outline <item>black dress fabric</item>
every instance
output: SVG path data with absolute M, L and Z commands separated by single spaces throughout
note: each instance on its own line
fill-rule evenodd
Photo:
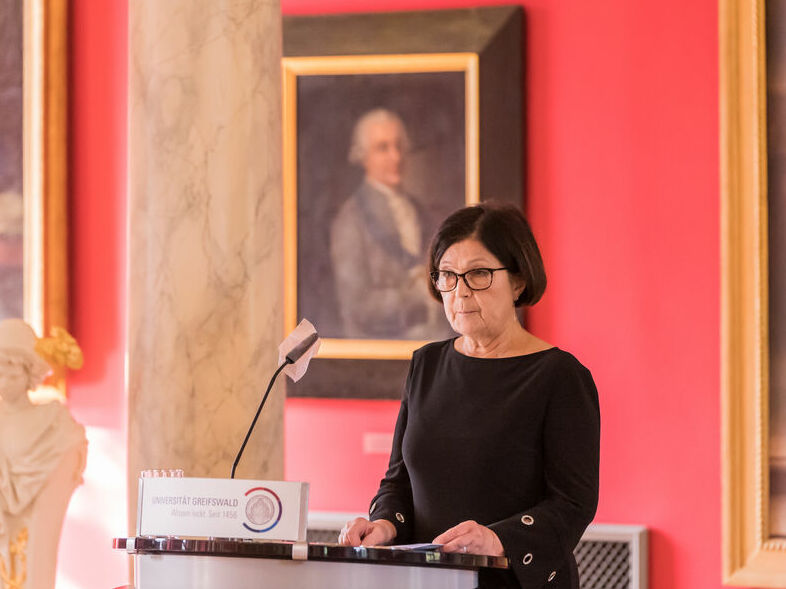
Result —
M 511 358 L 478 358 L 462 355 L 454 349 L 454 339 L 427 345 L 414 353 L 395 431 L 389 467 L 369 510 L 370 518 L 391 520 L 397 530 L 396 543 L 427 542 L 464 520 L 474 520 L 491 528 L 499 536 L 512 570 L 482 573 L 480 587 L 504 587 L 577 589 L 580 585 L 573 550 L 597 508 L 600 418 L 597 391 L 589 371 L 570 354 L 557 348 Z

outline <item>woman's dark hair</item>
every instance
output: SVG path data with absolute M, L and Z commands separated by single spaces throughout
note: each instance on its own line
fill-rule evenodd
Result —
M 519 209 L 511 205 L 491 202 L 485 202 L 457 210 L 443 222 L 431 242 L 429 258 L 429 272 L 438 271 L 440 262 L 445 252 L 454 244 L 469 238 L 477 239 L 513 274 L 523 279 L 526 287 L 515 302 L 515 306 L 534 305 L 542 296 L 545 290 L 547 281 L 542 259 L 538 246 L 528 223 Z M 441 293 L 429 281 L 431 295 L 441 302 Z

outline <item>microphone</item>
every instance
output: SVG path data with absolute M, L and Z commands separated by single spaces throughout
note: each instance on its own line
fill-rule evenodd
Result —
M 250 427 L 235 459 L 232 466 L 230 478 L 234 480 L 236 469 L 241 457 L 274 383 L 279 374 L 287 367 L 296 363 L 320 340 L 317 332 L 313 331 L 303 340 L 294 346 L 286 355 L 283 361 L 275 372 L 270 380 L 265 393 L 259 405 Z M 288 338 L 282 344 L 282 346 L 286 344 L 288 340 L 294 336 L 299 335 L 297 331 L 309 328 L 314 329 L 310 323 L 304 320 L 307 325 L 302 322 Z M 301 372 L 297 374 L 288 373 L 291 378 L 296 381 L 301 377 L 307 367 L 309 356 L 301 367 Z
M 294 364 L 298 361 L 319 338 L 317 332 L 314 332 L 300 343 L 295 346 L 291 351 L 286 354 L 286 363 Z

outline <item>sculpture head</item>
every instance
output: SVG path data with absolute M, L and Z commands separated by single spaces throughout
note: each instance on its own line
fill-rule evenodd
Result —
M 49 364 L 37 353 L 35 347 L 38 340 L 35 333 L 31 327 L 21 319 L 5 319 L 0 322 L 0 396 L 5 402 L 13 403 L 17 401 L 42 382 L 51 369 Z

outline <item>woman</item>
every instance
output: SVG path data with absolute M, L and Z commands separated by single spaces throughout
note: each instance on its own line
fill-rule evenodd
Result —
M 443 544 L 442 550 L 509 557 L 510 571 L 481 573 L 481 587 L 552 587 L 578 589 L 578 571 L 572 551 L 597 510 L 600 413 L 597 392 L 590 373 L 571 355 L 534 336 L 521 326 L 514 308 L 537 303 L 545 290 L 546 278 L 537 244 L 524 217 L 514 206 L 483 204 L 458 210 L 444 221 L 433 241 L 430 252 L 431 292 L 443 305 L 446 316 L 459 337 L 428 345 L 414 352 L 395 432 L 388 471 L 371 503 L 369 519 L 359 518 L 347 523 L 338 540 L 352 546 L 418 542 Z

